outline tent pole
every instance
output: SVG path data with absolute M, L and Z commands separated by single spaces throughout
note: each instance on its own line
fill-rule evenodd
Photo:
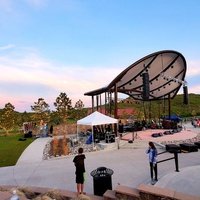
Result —
M 119 129 L 119 124 L 117 123 L 116 127 L 117 125 L 117 148 L 120 149 L 120 139 L 121 139 L 118 131 Z
M 93 149 L 94 151 L 94 138 L 93 129 L 93 125 L 92 128 L 92 137 Z
M 77 124 L 77 140 L 79 138 L 78 135 L 79 130 L 79 126 Z
M 94 96 L 92 96 L 92 114 L 94 111 Z

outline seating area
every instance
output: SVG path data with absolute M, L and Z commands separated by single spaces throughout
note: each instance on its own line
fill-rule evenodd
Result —
M 148 184 L 149 176 L 149 169 L 147 163 L 145 151 L 150 137 L 141 139 L 143 135 L 147 135 L 151 136 L 154 131 L 158 132 L 158 130 L 145 130 L 140 133 L 138 131 L 138 138 L 130 145 L 127 141 L 122 141 L 119 149 L 115 151 L 97 151 L 93 153 L 87 153 L 87 171 L 88 173 L 100 166 L 104 166 L 108 167 L 114 171 L 114 175 L 112 177 L 112 181 L 113 189 L 111 193 L 126 192 L 126 194 L 118 194 L 117 195 L 124 197 L 132 190 L 133 194 L 135 190 L 129 189 L 125 190 L 124 185 L 138 189 L 138 185 L 142 182 Z M 28 176 L 29 183 L 28 181 L 27 186 L 35 186 L 36 184 L 40 187 L 52 187 L 51 183 L 53 183 L 55 187 L 62 189 L 62 188 L 75 191 L 74 175 L 74 170 L 72 161 L 73 155 L 68 157 L 58 158 L 42 162 L 41 166 L 36 163 L 41 163 L 43 151 L 48 138 L 38 138 L 29 148 L 28 154 L 22 158 L 15 170 L 14 177 L 8 175 L 13 173 L 13 168 L 3 168 L 0 172 L 3 179 L 1 179 L 1 184 L 13 184 L 13 177 L 19 182 L 22 183 L 26 182 Z M 186 192 L 187 194 L 191 194 L 199 195 L 199 189 L 197 188 L 199 185 L 198 172 L 199 167 L 197 164 L 199 156 L 199 152 L 196 152 L 191 155 L 182 153 L 179 157 L 180 165 L 180 173 L 174 172 L 174 163 L 168 164 L 161 164 L 159 168 L 159 177 L 158 186 L 168 188 L 173 187 L 176 192 Z M 179 133 L 168 136 L 172 138 L 172 144 L 179 146 L 178 143 L 174 143 L 175 139 L 173 137 L 180 134 L 179 141 L 180 143 L 180 138 L 182 139 L 181 143 L 187 143 L 184 137 L 188 134 L 192 135 L 193 132 L 188 128 Z M 92 194 L 92 187 L 93 181 L 92 177 L 88 174 L 85 188 L 86 194 Z M 184 184 L 180 185 L 175 182 L 183 179 L 184 176 L 191 186 L 188 190 Z M 23 163 L 29 162 L 30 166 L 26 164 L 26 173 L 24 173 Z M 41 176 L 41 181 L 38 185 L 37 178 Z M 123 177 L 120 170 L 120 168 L 124 170 Z M 37 157 L 33 157 L 32 152 L 34 152 Z M 155 185 L 150 188 L 155 189 L 156 185 Z M 108 145 L 116 144 L 114 142 Z M 108 164 L 109 160 L 113 160 Z M 139 162 L 135 162 L 135 160 L 139 160 Z M 109 199 L 106 195 L 105 199 Z M 195 140 L 192 137 L 191 141 Z M 199 142 L 199 139 L 194 142 Z M 38 158 L 39 154 L 42 156 Z M 120 159 L 120 166 L 119 163 L 119 157 Z M 123 163 L 121 161 L 123 157 Z M 138 169 L 140 172 L 138 175 Z M 35 174 L 32 174 L 33 170 Z M 50 174 L 56 174 L 53 176 Z M 119 183 L 121 187 L 118 187 Z M 118 198 L 114 195 L 116 199 Z M 137 192 L 136 197 L 137 199 Z
M 149 185 L 144 184 L 140 184 L 137 188 L 134 188 L 121 185 L 117 186 L 114 190 L 108 190 L 104 193 L 103 198 L 105 200 L 114 200 L 118 199 L 125 200 L 125 199 L 130 200 L 128 199 L 135 200 L 152 200 L 159 199 L 178 200 L 198 200 L 199 198 L 198 196 L 190 195 L 175 191 L 176 190 L 167 189 Z
M 199 200 L 199 197 L 194 195 L 190 195 L 172 190 L 144 184 L 140 184 L 137 188 L 134 188 L 122 185 L 118 185 L 117 187 L 112 190 L 108 190 L 102 195 L 104 196 L 98 196 L 89 194 L 77 196 L 76 192 L 73 192 L 68 190 L 64 190 L 56 189 L 58 190 L 53 190 L 50 188 L 44 188 L 36 187 L 18 188 L 17 192 L 20 196 L 20 200 L 36 199 L 75 199 L 79 200 L 83 199 L 98 200 L 123 200 L 127 199 L 136 200 L 147 200 L 145 199 L 153 200 L 157 199 L 180 200 Z M 14 186 L 1 186 L 1 192 L 0 190 L 1 200 L 6 200 L 10 198 L 11 196 L 11 191 L 13 187 Z

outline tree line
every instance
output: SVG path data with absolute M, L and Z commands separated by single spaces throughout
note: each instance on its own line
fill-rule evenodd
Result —
M 29 122 L 31 121 L 37 124 L 39 124 L 41 120 L 42 120 L 53 125 L 58 124 L 69 122 L 70 120 L 73 121 L 80 119 L 86 116 L 87 112 L 87 110 L 84 106 L 83 102 L 80 99 L 76 102 L 74 108 L 72 105 L 72 101 L 67 95 L 65 92 L 61 92 L 57 98 L 56 98 L 54 103 L 55 111 L 51 110 L 49 104 L 43 99 L 45 98 L 38 98 L 38 99 L 31 107 L 32 112 L 26 112 L 20 113 L 15 111 L 15 106 L 10 103 L 11 102 L 6 103 L 4 108 L 0 110 L 0 127 L 1 131 L 0 134 L 3 132 L 7 134 L 9 134 L 9 132 L 18 130 L 23 127 L 22 126 L 24 122 Z
M 76 102 L 74 108 L 72 105 L 72 100 L 68 97 L 66 93 L 61 92 L 54 102 L 55 111 L 51 111 L 49 105 L 43 98 L 39 98 L 31 107 L 32 112 L 26 112 L 20 113 L 15 111 L 15 107 L 11 103 L 7 103 L 3 109 L 0 109 L 0 133 L 5 132 L 8 134 L 11 130 L 15 131 L 22 127 L 23 122 L 29 122 L 31 121 L 39 124 L 41 120 L 47 123 L 54 125 L 69 122 L 75 122 L 80 119 L 84 117 L 88 114 L 88 108 L 84 108 L 84 104 L 80 99 Z M 151 119 L 158 118 L 162 115 L 167 115 L 167 109 L 165 109 L 166 105 L 163 101 L 147 102 L 147 105 L 145 107 L 143 102 L 138 102 L 129 97 L 126 101 L 122 101 L 118 103 L 118 108 L 127 108 L 132 107 L 135 111 L 134 117 L 138 119 L 144 118 L 145 112 L 147 116 Z M 178 95 L 172 100 L 171 105 L 171 113 L 183 117 L 189 117 L 200 116 L 200 94 L 189 94 L 189 105 L 184 105 L 182 101 L 184 95 Z M 106 111 L 114 113 L 114 108 L 111 101 L 111 107 Z M 126 118 L 129 116 L 124 112 L 123 116 L 119 116 L 122 118 Z M 132 103 L 126 103 L 130 101 Z

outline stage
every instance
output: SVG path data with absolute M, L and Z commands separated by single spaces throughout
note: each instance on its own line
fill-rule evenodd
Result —
M 197 132 L 193 131 L 190 129 L 184 129 L 179 132 L 168 135 L 166 135 L 162 134 L 166 131 L 170 131 L 169 130 L 163 129 L 146 129 L 146 130 L 134 132 L 134 137 L 135 137 L 134 139 L 141 140 L 151 141 L 156 142 L 173 141 L 180 141 L 190 139 L 192 139 L 198 136 L 199 135 Z M 128 141 L 133 139 L 133 138 L 133 134 L 132 132 L 126 133 L 128 134 L 123 135 L 121 139 L 123 140 L 127 140 Z M 155 134 L 158 133 L 162 135 L 163 136 L 156 137 L 152 137 L 152 134 Z

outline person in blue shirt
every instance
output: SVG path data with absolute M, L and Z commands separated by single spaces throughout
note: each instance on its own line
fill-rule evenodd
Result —
M 149 156 L 150 171 L 151 179 L 151 183 L 154 184 L 158 181 L 157 176 L 157 150 L 153 142 L 149 142 L 149 147 L 146 152 Z

